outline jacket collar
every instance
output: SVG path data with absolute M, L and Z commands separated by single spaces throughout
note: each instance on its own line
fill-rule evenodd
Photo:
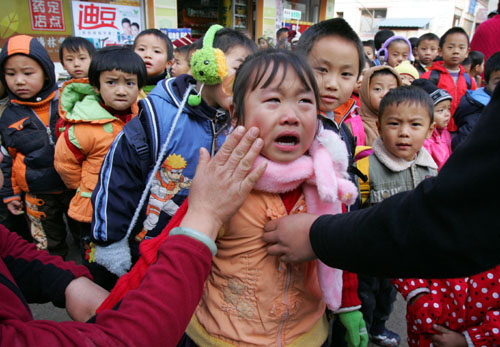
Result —
M 388 151 L 385 146 L 381 138 L 379 137 L 374 141 L 373 145 L 373 149 L 374 153 L 379 160 L 387 167 L 392 171 L 396 172 L 400 172 L 405 170 L 414 164 L 419 166 L 428 167 L 432 169 L 437 169 L 437 166 L 432 157 L 429 153 L 423 146 L 418 153 L 415 160 L 409 162 L 401 158 L 395 156 Z

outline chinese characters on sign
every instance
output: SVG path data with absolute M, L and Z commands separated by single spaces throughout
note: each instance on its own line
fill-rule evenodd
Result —
M 112 7 L 104 6 L 97 6 L 93 3 L 87 4 L 89 5 L 81 4 L 79 6 L 80 10 L 79 15 L 78 28 L 79 30 L 92 29 L 103 28 L 108 27 L 113 28 L 119 30 L 114 24 L 116 17 L 116 8 Z
M 112 45 L 132 44 L 135 37 L 140 31 L 141 15 L 141 11 L 139 6 L 130 6 L 78 1 L 72 1 L 74 29 L 74 36 L 79 36 L 84 37 L 91 41 L 97 48 Z
M 30 7 L 31 21 L 32 30 L 49 31 L 66 31 L 65 26 L 62 0 L 29 0 Z

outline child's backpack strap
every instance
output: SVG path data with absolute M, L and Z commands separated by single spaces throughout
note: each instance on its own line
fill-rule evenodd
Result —
M 438 86 L 439 81 L 440 79 L 441 71 L 437 70 L 431 70 L 430 76 L 429 77 L 429 81 Z
M 437 70 L 431 70 L 429 81 L 430 81 L 437 86 L 438 86 L 439 80 L 440 79 L 441 71 Z M 470 90 L 472 86 L 471 78 L 469 74 L 465 72 L 464 75 L 466 81 L 467 89 Z
M 140 163 L 142 175 L 146 180 L 154 164 L 154 160 L 151 156 L 150 149 L 142 123 L 138 120 L 140 119 L 139 115 L 129 122 L 128 122 L 126 127 L 122 130 L 126 138 L 128 143 L 133 147 L 138 156 Z
M 464 76 L 466 81 L 467 89 L 470 90 L 472 86 L 471 78 L 469 74 L 468 73 L 464 73 Z
M 364 205 L 370 196 L 369 168 L 369 163 L 370 155 L 362 155 L 367 153 L 373 150 L 368 146 L 358 146 L 356 149 L 356 158 L 358 158 L 356 162 L 356 166 L 360 173 L 359 178 L 359 182 L 361 201 L 361 205 Z

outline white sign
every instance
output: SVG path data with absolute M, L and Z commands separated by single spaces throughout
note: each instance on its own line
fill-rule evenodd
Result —
M 126 6 L 103 3 L 97 3 L 77 1 L 72 2 L 74 30 L 74 36 L 78 36 L 83 37 L 89 40 L 98 48 L 111 45 L 132 44 L 135 37 L 143 28 L 140 27 L 141 19 L 141 14 L 140 7 L 136 6 Z
M 283 16 L 285 19 L 300 20 L 301 18 L 301 11 L 294 10 L 288 9 L 284 9 L 283 12 Z

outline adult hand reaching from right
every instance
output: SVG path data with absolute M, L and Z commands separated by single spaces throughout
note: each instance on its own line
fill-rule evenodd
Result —
M 310 228 L 318 216 L 310 214 L 297 214 L 287 216 L 268 222 L 264 227 L 265 232 L 263 236 L 263 240 L 271 244 L 267 249 L 268 253 L 271 255 L 279 256 L 281 261 L 288 262 L 301 262 L 313 260 L 316 256 L 312 249 L 309 237 Z

